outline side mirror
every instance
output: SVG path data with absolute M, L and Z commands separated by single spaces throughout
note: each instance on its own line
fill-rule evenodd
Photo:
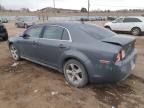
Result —
M 23 35 L 19 37 L 24 37 L 22 38 L 27 39 L 31 36 L 27 34 L 23 34 Z

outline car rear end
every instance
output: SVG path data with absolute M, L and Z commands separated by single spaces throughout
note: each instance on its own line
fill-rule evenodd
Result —
M 135 38 L 124 38 L 120 39 L 120 37 L 116 40 L 117 39 L 111 40 L 113 39 L 105 40 L 102 42 L 107 43 L 117 46 L 119 46 L 120 49 L 115 54 L 111 54 L 114 55 L 112 61 L 108 61 L 107 59 L 102 59 L 92 64 L 96 64 L 94 65 L 95 73 L 93 75 L 92 82 L 102 82 L 106 83 L 111 82 L 116 82 L 121 81 L 125 79 L 130 75 L 131 75 L 134 69 L 136 64 L 137 52 L 135 48 L 135 42 L 136 42 Z M 109 48 L 107 49 L 111 50 L 111 48 Z M 123 39 L 124 39 L 126 40 L 124 41 Z
M 89 74 L 89 78 L 91 82 L 100 82 L 100 83 L 104 82 L 108 83 L 109 82 L 115 82 L 120 81 L 128 77 L 133 71 L 135 67 L 136 60 L 137 54 L 135 47 L 135 45 L 136 39 L 132 37 L 128 36 L 126 36 L 118 35 L 110 31 L 100 27 L 91 26 L 87 26 L 83 25 L 81 28 L 82 32 L 83 31 L 90 36 L 97 40 L 95 44 L 97 44 L 91 46 L 92 52 L 88 53 L 87 55 L 89 59 L 85 62 L 85 65 Z M 92 47 L 95 46 L 94 48 Z
M 144 32 L 144 17 L 136 17 L 142 21 L 143 22 L 140 22 L 138 26 L 141 30 L 141 32 Z
M 122 49 L 115 55 L 114 64 L 114 71 L 120 73 L 116 76 L 116 80 L 118 80 L 118 81 L 126 79 L 131 73 L 132 75 L 132 73 L 134 69 L 136 64 L 137 52 L 135 48 L 135 44 L 136 40 L 134 40 L 132 41 L 126 45 L 122 46 Z

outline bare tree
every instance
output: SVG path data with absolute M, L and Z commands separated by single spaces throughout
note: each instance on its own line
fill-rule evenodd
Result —
M 30 12 L 29 8 L 21 8 L 21 11 L 26 12 Z
M 81 12 L 84 13 L 88 12 L 86 8 L 82 7 L 84 8 L 81 8 Z

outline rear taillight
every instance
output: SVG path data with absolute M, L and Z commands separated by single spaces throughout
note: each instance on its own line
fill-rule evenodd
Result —
M 118 54 L 116 56 L 116 61 L 114 62 L 119 62 L 121 60 L 125 57 L 125 50 L 123 49 L 121 50 L 120 50 Z

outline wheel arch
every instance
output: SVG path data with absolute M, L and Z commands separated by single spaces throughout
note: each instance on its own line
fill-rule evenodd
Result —
M 9 47 L 10 49 L 10 47 L 13 43 L 14 42 L 10 42 L 8 43 Z
M 90 76 L 91 72 L 91 67 L 88 66 L 91 65 L 91 62 L 87 56 L 81 52 L 77 51 L 71 51 L 73 52 L 70 51 L 68 52 L 62 56 L 60 61 L 59 64 L 60 68 L 59 66 L 59 71 L 63 73 L 63 67 L 65 63 L 69 60 L 73 59 L 76 60 L 81 63 L 84 67 L 87 73 L 88 77 L 88 81 L 90 81 L 90 78 L 91 74 Z
M 63 67 L 66 62 L 71 59 L 74 59 L 78 61 L 84 65 L 85 65 L 85 63 L 88 59 L 88 57 L 84 54 L 78 51 L 67 51 L 69 52 L 65 52 L 61 57 L 60 62 L 59 60 L 59 65 L 61 72 L 63 69 Z
M 136 28 L 140 29 L 141 32 L 141 28 L 137 26 L 134 27 L 132 27 L 131 30 L 132 32 L 132 29 Z

